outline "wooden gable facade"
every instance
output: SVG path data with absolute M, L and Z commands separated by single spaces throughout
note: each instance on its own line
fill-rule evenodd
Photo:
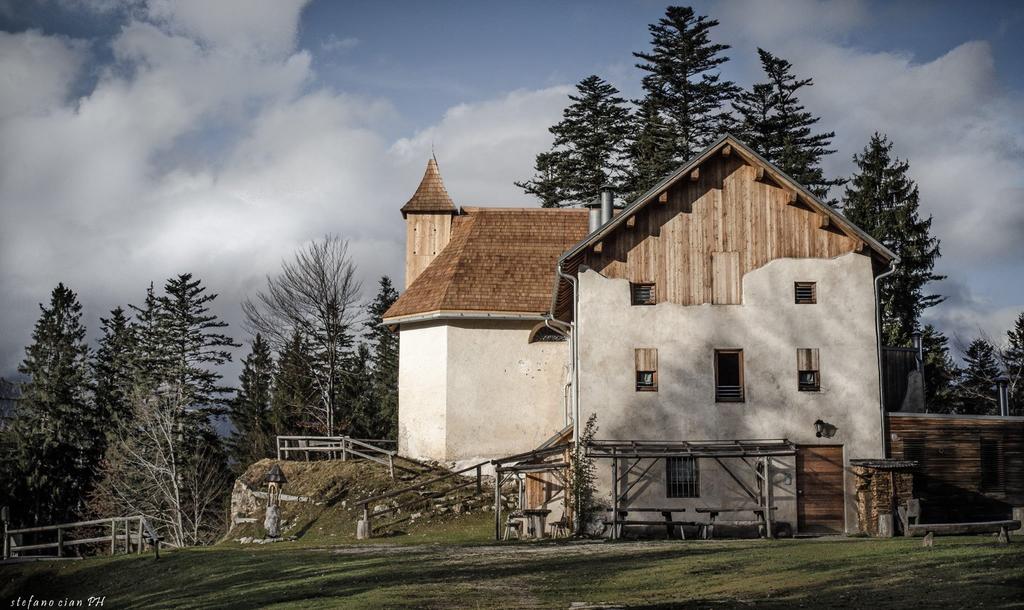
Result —
M 838 214 L 736 140 L 727 136 L 622 212 L 603 229 L 596 232 L 562 259 L 565 270 L 574 273 L 582 264 L 610 278 L 655 284 L 655 301 L 682 304 L 742 304 L 742 277 L 747 273 L 779 258 L 833 258 L 852 252 L 874 255 L 881 261 L 892 259 L 892 254 L 858 230 Z M 556 292 L 555 309 L 560 318 L 568 315 L 571 295 L 563 283 Z

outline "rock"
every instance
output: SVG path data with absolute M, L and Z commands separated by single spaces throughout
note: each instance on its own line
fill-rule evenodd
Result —
M 245 537 L 243 537 L 239 539 L 240 544 L 249 544 L 253 542 L 253 537 L 249 536 Z
M 275 538 L 280 537 L 280 509 L 275 504 L 267 507 L 264 523 L 264 529 L 266 530 L 268 537 Z
M 421 511 L 416 513 L 412 514 L 410 517 L 410 519 L 416 519 L 421 517 L 422 515 Z
M 934 543 L 934 536 L 932 532 L 928 532 L 924 538 L 923 542 L 923 546 L 929 548 L 933 547 Z

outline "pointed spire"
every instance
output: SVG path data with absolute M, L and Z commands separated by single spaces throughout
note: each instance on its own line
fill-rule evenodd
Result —
M 401 209 L 403 216 L 410 212 L 456 212 L 456 207 L 446 190 L 437 165 L 436 159 L 432 154 L 423 177 L 415 193 Z

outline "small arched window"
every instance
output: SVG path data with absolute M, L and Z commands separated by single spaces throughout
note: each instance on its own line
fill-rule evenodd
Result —
M 531 330 L 531 331 L 528 343 L 545 342 L 557 342 L 566 341 L 567 338 L 563 335 L 556 332 L 550 328 L 549 329 L 543 321 Z

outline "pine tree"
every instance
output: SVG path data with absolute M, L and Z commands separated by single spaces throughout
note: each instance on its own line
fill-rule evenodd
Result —
M 943 297 L 925 293 L 924 288 L 930 282 L 945 278 L 932 272 L 939 253 L 939 241 L 930 234 L 932 218 L 922 219 L 919 213 L 919 197 L 917 185 L 908 177 L 909 163 L 890 156 L 893 145 L 885 136 L 875 133 L 862 153 L 853 157 L 858 169 L 845 189 L 843 211 L 848 218 L 894 252 L 901 259 L 895 273 L 881 283 L 881 300 L 883 315 L 883 342 L 891 346 L 909 346 L 914 332 L 919 328 L 920 315 L 924 310 L 941 302 Z
M 200 409 L 211 415 L 223 414 L 233 388 L 219 385 L 222 375 L 213 368 L 231 361 L 232 355 L 228 348 L 240 347 L 233 339 L 217 331 L 229 325 L 209 312 L 209 304 L 216 299 L 217 294 L 207 294 L 200 280 L 193 278 L 192 274 L 181 274 L 165 282 L 165 296 L 158 297 L 159 311 L 157 316 L 158 334 L 166 343 L 168 367 L 166 380 L 180 396 L 179 403 L 191 410 Z
M 634 133 L 629 145 L 629 156 L 631 161 L 629 182 L 626 186 L 627 198 L 632 201 L 640 196 L 675 169 L 672 132 L 667 122 L 661 115 L 651 98 L 640 101 L 634 120 Z
M 368 307 L 366 327 L 364 338 L 372 347 L 372 363 L 371 367 L 373 404 L 374 406 L 370 436 L 376 438 L 396 439 L 398 424 L 398 370 L 399 348 L 398 334 L 383 326 L 383 315 L 400 296 L 387 275 L 380 279 L 378 293 Z
M 242 360 L 243 369 L 240 378 L 240 389 L 231 404 L 231 420 L 235 430 L 228 444 L 233 458 L 242 469 L 254 462 L 273 455 L 276 436 L 271 419 L 273 389 L 272 385 L 275 371 L 271 350 L 259 333 L 252 341 L 250 355 Z
M 960 404 L 960 412 L 969 414 L 990 415 L 998 414 L 998 399 L 995 380 L 999 373 L 995 348 L 986 340 L 979 338 L 972 341 L 964 353 L 964 367 L 958 389 Z
M 315 431 L 316 423 L 304 415 L 312 411 L 311 407 L 320 401 L 308 365 L 311 360 L 308 343 L 297 330 L 279 355 L 276 363 L 270 419 L 275 435 L 284 435 Z
M 102 333 L 92 364 L 95 386 L 95 399 L 98 412 L 111 423 L 107 433 L 113 433 L 119 425 L 128 421 L 131 413 L 130 394 L 137 367 L 137 353 L 136 336 L 132 325 L 123 308 L 118 307 L 111 311 L 110 318 L 100 318 Z
M 830 187 L 844 183 L 842 180 L 826 180 L 820 166 L 821 158 L 836 151 L 828 149 L 835 132 L 812 133 L 812 128 L 821 120 L 804 109 L 796 95 L 800 89 L 813 85 L 812 78 L 798 79 L 792 73 L 792 65 L 787 61 L 759 48 L 758 53 L 767 78 L 766 82 L 756 84 L 748 91 L 744 91 L 734 100 L 733 105 L 740 117 L 739 132 L 742 138 L 758 152 L 821 199 L 827 199 Z
M 535 165 L 537 172 L 532 179 L 515 184 L 541 199 L 542 207 L 558 207 L 589 201 L 596 197 L 601 187 L 608 183 L 620 189 L 626 174 L 626 149 L 631 128 L 629 112 L 625 101 L 614 86 L 595 75 L 591 75 L 576 84 L 577 93 L 568 97 L 572 103 L 563 111 L 563 120 L 548 129 L 555 137 L 550 151 L 538 155 Z
M 929 324 L 922 329 L 922 345 L 924 356 L 925 403 L 929 412 L 948 413 L 954 412 L 957 406 L 956 383 L 960 376 L 960 372 L 949 352 L 948 341 L 947 337 L 933 326 Z
M 13 468 L 17 477 L 8 482 L 19 486 L 18 520 L 25 523 L 42 524 L 71 521 L 82 512 L 84 498 L 93 484 L 96 466 L 101 456 L 104 423 L 93 402 L 89 365 L 89 350 L 85 342 L 86 330 L 81 321 L 81 306 L 74 292 L 60 284 L 52 291 L 49 307 L 40 305 L 41 315 L 35 326 L 32 344 L 26 348 L 26 358 L 17 370 L 29 379 L 22 387 L 23 395 L 12 423 L 14 442 Z
M 348 356 L 345 368 L 347 373 L 342 381 L 342 389 L 348 417 L 341 424 L 348 435 L 366 438 L 380 438 L 377 429 L 377 420 L 378 416 L 374 386 L 371 352 L 369 346 L 364 342 L 360 342 Z
M 740 90 L 733 82 L 721 79 L 719 67 L 729 59 L 723 54 L 730 46 L 711 42 L 710 31 L 719 21 L 696 15 L 691 7 L 670 6 L 658 23 L 649 25 L 652 49 L 648 52 L 635 52 L 634 56 L 642 61 L 636 66 L 646 73 L 642 80 L 645 98 L 640 105 L 648 105 L 667 124 L 671 139 L 666 151 L 672 156 L 651 164 L 657 166 L 675 166 L 688 160 L 730 129 L 732 119 L 727 104 Z M 646 178 L 652 184 L 665 176 L 657 175 Z M 638 132 L 642 132 L 652 115 L 648 114 L 648 119 L 639 126 Z M 643 190 L 643 185 L 637 185 L 638 190 Z
M 1024 312 L 1016 318 L 1013 328 L 1007 332 L 1007 345 L 1002 355 L 1009 381 L 1010 413 L 1016 415 L 1024 415 Z

